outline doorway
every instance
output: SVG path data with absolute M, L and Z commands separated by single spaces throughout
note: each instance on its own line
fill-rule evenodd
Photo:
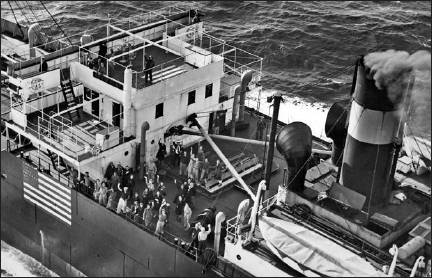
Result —
M 112 121 L 113 125 L 118 127 L 120 128 L 121 119 L 123 118 L 122 115 L 120 115 L 123 111 L 122 106 L 120 103 L 112 102 Z
M 99 102 L 101 100 L 97 100 L 92 102 L 91 107 L 92 115 L 93 115 L 99 118 L 100 109 Z M 94 99 L 99 97 L 101 95 L 97 92 L 93 91 L 91 91 L 91 99 Z

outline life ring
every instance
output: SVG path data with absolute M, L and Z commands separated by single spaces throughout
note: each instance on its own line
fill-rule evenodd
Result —
M 99 145 L 94 145 L 92 149 L 91 150 L 92 155 L 96 156 L 99 155 L 99 154 L 101 150 Z
M 194 27 L 188 27 L 187 32 L 186 30 L 187 34 L 187 38 L 192 38 L 193 37 L 193 33 L 190 31 L 194 31 Z

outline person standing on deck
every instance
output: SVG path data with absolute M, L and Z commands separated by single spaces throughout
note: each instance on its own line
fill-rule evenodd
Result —
M 217 114 L 213 122 L 214 128 L 213 130 L 215 135 L 219 134 L 219 129 L 220 121 L 219 114 Z
M 103 59 L 100 59 L 100 61 L 98 71 L 101 74 L 106 75 L 107 71 L 106 70 L 105 61 L 104 63 Z
M 181 145 L 181 141 L 177 141 L 177 142 L 175 150 L 175 154 L 174 167 L 175 167 L 179 166 L 181 158 L 181 155 L 183 151 L 183 149 Z
M 163 231 L 162 230 L 165 225 L 166 217 L 167 219 L 165 208 L 164 210 L 164 206 L 160 206 L 159 211 L 159 216 L 158 221 L 156 227 L 155 233 L 158 237 L 159 236 L 163 234 Z
M 266 124 L 262 116 L 261 116 L 258 121 L 257 124 L 256 139 L 259 140 L 263 140 L 263 136 L 264 130 L 266 126 Z
M 129 189 L 130 194 L 129 197 L 132 198 L 133 192 L 135 185 L 134 177 L 132 173 L 131 175 L 130 173 L 129 178 L 125 186 L 129 188 Z
M 183 214 L 183 211 L 185 204 L 183 197 L 183 195 L 177 195 L 174 201 L 175 206 L 176 205 L 175 209 L 176 219 L 180 222 L 181 222 L 181 218 Z
M 207 239 L 208 236 L 211 232 L 211 226 L 212 225 L 208 224 L 208 231 L 205 230 L 205 227 L 201 226 L 200 228 L 200 232 L 198 234 L 198 254 L 200 257 L 203 251 L 206 247 Z
M 167 154 L 166 147 L 166 146 L 164 142 L 163 141 L 162 143 L 160 138 L 158 144 L 159 145 L 159 149 L 156 156 L 158 160 L 158 164 L 159 163 L 158 167 L 162 169 L 163 162 L 165 157 L 166 152 Z
M 210 165 L 207 158 L 205 158 L 203 163 L 202 164 L 200 176 L 200 182 L 205 181 L 206 184 L 207 182 L 207 177 L 210 167 Z
M 204 161 L 204 151 L 202 145 L 200 145 L 198 149 L 197 153 L 196 157 L 197 156 L 198 161 Z
M 193 179 L 194 177 L 194 171 L 195 165 L 197 161 L 197 159 L 196 159 L 194 154 L 192 152 L 191 155 L 187 171 L 188 175 L 188 178 Z
M 144 204 L 145 203 L 141 202 L 140 201 L 139 206 L 134 217 L 134 222 L 140 225 L 142 225 L 144 211 L 145 209 Z
M 156 155 L 158 150 L 158 146 L 155 142 L 155 140 L 152 140 L 150 143 L 149 152 L 151 153 L 149 154 L 150 160 L 156 158 Z
M 186 151 L 184 151 L 183 154 L 180 159 L 180 169 L 179 173 L 181 177 L 183 175 L 187 175 L 187 168 L 189 163 L 189 159 L 188 155 Z
M 98 196 L 101 185 L 101 183 L 99 179 L 96 179 L 95 186 L 94 185 L 94 190 L 93 194 L 95 201 L 98 201 Z
M 89 176 L 89 172 L 85 172 L 84 181 L 84 194 L 86 194 L 88 198 L 89 197 L 92 195 L 92 182 Z
M 170 156 L 169 154 L 170 159 L 168 160 L 170 160 L 169 164 L 171 164 L 168 166 L 174 168 L 176 163 L 176 158 L 175 151 L 176 153 L 177 142 L 173 140 L 172 141 L 170 145 Z
M 101 41 L 99 45 L 99 51 L 98 55 L 101 57 L 106 58 L 107 51 L 108 49 L 106 45 L 106 42 L 105 41 Z
M 40 67 L 39 72 L 47 72 L 48 70 L 48 65 L 46 61 L 45 62 L 45 57 L 42 56 L 41 59 L 41 63 Z
M 111 179 L 112 176 L 116 170 L 114 163 L 111 161 L 108 166 L 105 172 L 104 178 L 109 179 L 107 180 Z
M 152 82 L 152 72 L 153 68 L 155 65 L 154 61 L 151 55 L 147 56 L 149 57 L 145 56 L 145 62 L 146 60 L 145 67 L 145 83 L 147 83 L 149 79 L 151 84 Z
M 189 186 L 185 196 L 185 200 L 189 205 L 189 206 L 191 209 L 194 208 L 194 197 L 196 194 L 196 189 L 193 182 L 191 182 Z
M 151 221 L 153 217 L 152 206 L 153 206 L 153 202 L 149 202 L 144 210 L 144 212 L 142 216 L 144 220 L 145 226 L 148 227 L 150 226 Z
M 186 202 L 184 206 L 184 222 L 183 227 L 186 231 L 187 230 L 190 228 L 190 224 L 189 222 L 192 215 L 192 211 L 188 203 Z
M 132 169 L 131 170 L 127 164 L 125 167 L 124 173 L 122 179 L 122 184 L 125 185 L 126 185 L 130 177 L 130 176 L 132 173 L 133 172 Z
M 123 190 L 120 196 L 120 197 L 117 208 L 117 214 L 121 214 L 119 213 L 121 212 L 125 213 L 126 211 L 126 200 L 128 199 L 129 195 L 128 189 L 127 187 L 123 187 Z M 121 183 L 119 183 L 118 186 L 119 191 L 121 191 Z
M 198 183 L 200 175 L 200 173 L 202 166 L 202 161 L 200 161 L 197 157 L 196 160 L 193 170 L 193 176 L 194 180 Z
M 149 202 L 150 203 L 153 197 L 149 193 L 148 188 L 145 188 L 143 191 L 143 192 L 141 196 L 141 200 L 144 204 L 145 208 Z
M 154 186 L 153 179 L 149 178 L 151 179 L 149 179 L 145 176 L 146 185 L 149 193 L 153 198 Z
M 147 168 L 147 172 L 148 172 L 147 174 L 149 178 L 153 181 L 156 173 L 157 173 L 157 167 L 154 161 L 154 159 L 151 159 L 149 164 Z
M 106 182 L 104 180 L 101 184 L 98 194 L 98 201 L 100 205 L 106 206 L 107 202 L 107 190 L 108 190 L 106 186 Z
M 120 183 L 120 179 L 117 174 L 115 171 L 111 179 L 108 183 L 108 192 L 111 192 L 108 198 L 108 200 L 106 208 L 113 210 L 115 209 L 115 205 L 121 193 L 119 190 L 117 185 Z

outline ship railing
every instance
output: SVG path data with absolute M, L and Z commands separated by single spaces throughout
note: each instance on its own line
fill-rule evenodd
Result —
M 243 227 L 247 226 L 246 224 L 248 219 L 250 220 L 251 213 L 252 209 L 252 206 L 245 215 L 244 219 L 242 223 L 240 221 L 240 216 L 238 215 L 228 220 L 227 221 L 227 231 L 226 235 L 229 240 L 235 243 L 241 237 L 246 240 L 246 237 L 242 229 Z M 272 205 L 276 203 L 277 199 L 277 195 L 275 195 L 263 201 L 260 206 L 257 214 L 262 215 L 267 212 Z
M 247 107 L 252 108 L 258 111 L 259 113 L 260 107 L 260 102 L 258 98 L 254 96 L 250 96 L 246 95 L 246 99 Z
M 171 6 L 165 7 L 159 9 L 150 11 L 146 11 L 143 9 L 136 7 L 130 7 L 137 11 L 141 11 L 141 13 L 131 16 L 124 18 L 118 17 L 114 18 L 110 18 L 110 24 L 114 24 L 118 27 L 129 30 L 146 24 L 158 21 L 174 14 L 183 13 L 189 12 L 188 11 L 180 8 L 175 5 Z
M 145 221 L 142 217 L 136 214 L 135 215 L 131 213 L 131 208 L 127 206 L 126 209 L 126 213 L 118 209 L 118 202 L 111 201 L 111 205 L 108 209 L 114 213 L 118 213 L 116 212 L 119 211 L 119 215 L 126 220 L 132 223 L 136 226 L 150 234 L 154 235 L 160 240 L 171 246 L 184 253 L 193 260 L 198 261 L 198 252 L 197 247 L 192 245 L 192 239 L 187 239 L 181 238 L 177 236 L 166 231 L 165 227 L 170 224 L 166 223 L 164 228 L 161 234 L 156 234 L 156 224 L 152 222 L 159 220 L 158 219 L 158 211 L 153 211 L 153 213 L 157 215 L 154 219 L 152 216 L 152 221 L 146 227 Z M 107 198 L 101 202 L 95 197 L 98 197 L 87 188 L 82 185 L 75 184 L 72 188 L 82 194 L 88 198 L 96 202 L 105 207 L 107 207 L 108 195 L 111 193 L 107 193 Z M 169 221 L 175 221 L 174 211 L 172 208 Z
M 125 66 L 113 60 L 109 60 L 109 58 L 101 57 L 95 52 L 79 47 L 79 63 L 86 66 L 89 66 L 88 58 L 90 57 L 93 61 L 93 76 L 113 86 L 123 90 L 123 83 Z M 104 66 L 103 71 L 100 66 L 103 62 Z M 115 72 L 121 72 L 121 75 L 115 75 Z M 111 55 L 116 55 L 111 52 Z
M 185 5 L 185 2 L 180 5 L 188 7 L 181 7 L 177 4 L 171 6 L 163 7 L 159 9 L 150 11 L 149 12 L 141 8 L 133 7 L 133 9 L 137 11 L 141 11 L 141 14 L 134 15 L 123 19 L 118 17 L 115 19 L 111 19 L 111 24 L 115 24 L 120 27 L 127 28 L 131 29 L 144 24 L 154 22 L 165 19 L 166 20 L 171 21 L 170 16 L 172 15 L 184 13 L 189 15 L 188 24 L 190 24 L 192 19 L 190 12 L 192 8 L 196 9 L 196 3 L 195 6 L 190 5 Z
M 47 143 L 51 146 L 71 156 L 76 157 L 79 151 L 84 151 L 84 146 L 82 142 L 80 131 L 72 126 L 72 122 L 71 122 L 63 117 L 59 116 L 55 118 L 52 118 L 47 115 L 44 117 L 38 117 L 37 132 L 37 138 Z M 62 118 L 62 120 L 55 119 L 57 118 Z
M 40 153 L 37 153 L 37 156 L 30 153 L 29 153 L 26 159 L 27 162 L 29 162 L 38 167 L 39 170 L 47 174 L 61 183 L 63 186 L 70 187 L 70 179 L 64 174 L 54 168 L 51 161 L 48 161 L 41 157 Z
M 132 87 L 138 90 L 143 88 L 147 86 L 151 86 L 153 83 L 160 82 L 167 79 L 184 74 L 187 70 L 185 67 L 185 61 L 184 57 L 178 57 L 178 58 L 171 60 L 161 64 L 156 65 L 155 67 L 151 68 L 152 72 L 152 83 L 146 83 L 145 78 L 146 70 L 144 69 L 141 71 L 133 71 L 133 85 Z
M 39 53 L 36 57 L 25 60 L 21 60 L 14 63 L 13 68 L 13 77 L 19 77 L 23 79 L 32 77 L 41 74 L 39 70 L 41 64 L 40 57 L 44 56 L 48 66 L 48 72 L 57 69 L 64 69 L 68 68 L 72 62 L 78 61 L 78 55 L 77 50 L 79 49 L 75 46 L 69 46 L 69 47 L 56 51 L 52 53 L 48 53 L 44 55 Z

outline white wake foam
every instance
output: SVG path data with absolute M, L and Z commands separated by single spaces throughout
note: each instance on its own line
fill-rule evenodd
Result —
M 11 277 L 9 276 L 18 277 L 60 277 L 55 273 L 48 269 L 39 262 L 17 249 L 12 247 L 6 243 L 2 239 L 1 244 L 1 277 Z

